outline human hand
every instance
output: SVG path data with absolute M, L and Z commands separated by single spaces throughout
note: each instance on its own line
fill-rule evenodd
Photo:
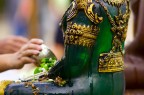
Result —
M 1 49 L 0 50 L 0 54 L 13 53 L 18 51 L 22 46 L 28 42 L 28 39 L 23 37 L 17 36 L 11 36 L 9 37 L 8 37 L 4 39 L 0 40 L 0 45 Z
M 43 41 L 39 39 L 33 39 L 31 40 L 21 48 L 18 52 L 14 53 L 12 57 L 8 59 L 12 59 L 10 60 L 12 67 L 10 68 L 18 69 L 23 67 L 25 65 L 23 64 L 31 63 L 35 63 L 36 61 L 36 59 L 35 59 L 31 56 L 38 55 L 42 48 L 41 47 L 41 43 L 42 45 Z

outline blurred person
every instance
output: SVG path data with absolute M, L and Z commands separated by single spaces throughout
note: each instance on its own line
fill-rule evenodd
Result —
M 54 41 L 55 42 L 54 45 L 53 51 L 56 56 L 58 60 L 60 60 L 64 54 L 64 45 L 63 34 L 61 29 L 58 25 L 55 36 Z
M 144 38 L 143 40 L 144 36 L 144 26 L 143 28 L 144 22 L 144 0 L 130 0 L 131 6 L 132 12 L 133 10 L 134 18 L 134 41 L 127 47 L 126 48 L 126 53 L 131 54 L 138 55 L 136 56 L 143 57 L 144 59 L 144 54 L 143 50 L 144 46 Z
M 30 0 L 11 0 L 13 1 L 9 0 L 5 0 L 8 2 L 6 2 L 7 6 L 7 11 L 6 9 L 8 17 L 10 22 L 13 29 L 13 30 L 12 32 L 16 35 L 25 36 L 23 37 L 28 37 L 28 26 L 32 11 L 32 1 Z
M 22 68 L 25 64 L 30 63 L 35 63 L 36 61 L 35 59 L 30 56 L 37 55 L 38 55 L 41 50 L 41 46 L 40 46 L 43 42 L 42 40 L 38 39 L 33 39 L 31 40 L 26 44 L 22 47 L 21 48 L 20 50 L 14 53 L 5 54 L 1 54 L 0 57 L 1 62 L 0 60 L 0 68 L 1 66 L 0 71 L 1 72 L 11 69 L 18 69 Z
M 127 89 L 131 89 L 135 90 L 135 95 L 137 92 L 137 95 L 144 95 L 144 93 L 142 93 L 137 89 L 143 89 L 144 87 L 144 67 L 143 69 L 144 65 L 144 49 L 143 51 L 144 47 L 144 26 L 143 28 L 144 24 L 144 0 L 130 0 L 131 6 L 132 11 L 134 16 L 134 40 L 130 45 L 126 47 L 125 61 L 125 67 L 126 65 L 125 71 L 126 83 Z M 131 95 L 132 91 L 129 91 L 128 94 Z
M 62 32 L 58 25 L 59 22 L 64 13 L 68 7 L 71 1 L 69 0 L 48 0 L 48 13 L 49 14 L 45 15 L 46 13 L 47 12 L 43 12 L 43 17 L 44 15 L 46 19 L 47 17 L 47 20 L 44 19 L 42 23 L 43 23 L 43 27 L 44 31 L 43 37 L 48 44 L 48 47 L 49 45 L 56 56 L 58 60 L 60 60 L 64 53 L 63 37 Z M 51 27 L 46 27 L 49 26 Z
M 28 39 L 20 36 L 10 36 L 3 39 L 0 39 L 0 45 L 1 49 L 0 50 L 0 54 L 13 53 L 18 51 L 22 46 L 28 42 Z
M 47 45 L 52 46 L 53 46 L 53 45 L 55 41 L 55 34 L 57 30 L 57 25 L 59 22 L 65 11 L 68 7 L 70 2 L 69 0 L 38 0 L 42 3 L 39 3 L 39 10 L 40 8 L 39 13 L 41 17 L 40 20 L 41 27 L 40 25 L 40 30 L 42 30 L 42 34 L 41 34 L 45 42 L 46 40 L 47 44 Z

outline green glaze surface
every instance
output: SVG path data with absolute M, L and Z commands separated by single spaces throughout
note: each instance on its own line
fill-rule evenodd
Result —
M 125 87 L 124 74 L 123 70 L 119 72 L 103 73 L 98 72 L 99 59 L 99 55 L 102 53 L 107 53 L 111 51 L 112 45 L 113 34 L 111 31 L 111 25 L 105 11 L 104 10 L 99 4 L 94 1 L 92 2 L 95 3 L 95 9 L 92 10 L 99 15 L 101 17 L 103 17 L 103 22 L 97 25 L 90 21 L 88 17 L 86 16 L 84 11 L 83 10 L 79 10 L 77 14 L 74 18 L 69 21 L 75 23 L 82 25 L 95 25 L 99 27 L 100 29 L 94 46 L 90 48 L 77 45 L 70 45 L 66 44 L 65 47 L 64 65 L 65 64 L 64 68 L 64 72 L 61 72 L 64 74 L 59 73 L 63 78 L 71 80 L 76 77 L 85 76 L 87 80 L 87 83 L 82 83 L 85 84 L 86 89 L 89 89 L 89 92 L 87 92 L 87 95 L 123 95 Z M 99 1 L 103 2 L 110 12 L 111 16 L 113 17 L 117 15 L 118 15 L 118 10 L 115 6 L 109 5 L 101 0 Z M 68 11 L 64 16 L 62 23 L 62 28 L 64 33 L 66 30 L 67 23 L 66 19 L 68 14 Z M 124 13 L 126 12 L 126 8 L 125 4 L 121 6 L 122 12 Z M 124 46 L 124 42 L 123 41 L 122 46 Z

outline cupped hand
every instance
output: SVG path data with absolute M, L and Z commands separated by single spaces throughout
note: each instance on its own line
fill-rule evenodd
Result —
M 31 40 L 21 48 L 18 52 L 14 53 L 12 60 L 12 64 L 16 70 L 17 69 L 21 68 L 25 65 L 24 64 L 30 63 L 34 63 L 37 61 L 31 56 L 38 55 L 42 48 L 41 49 L 41 44 L 43 44 L 43 41 L 40 39 L 33 39 Z

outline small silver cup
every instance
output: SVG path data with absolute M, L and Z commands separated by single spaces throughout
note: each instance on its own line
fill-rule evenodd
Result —
M 56 60 L 57 60 L 56 56 L 54 54 L 50 49 L 51 48 L 49 48 L 44 44 L 41 45 L 42 49 L 38 55 L 39 56 L 33 56 L 37 61 L 38 64 L 40 64 L 41 60 L 44 58 L 49 58 L 47 59 L 52 58 Z

